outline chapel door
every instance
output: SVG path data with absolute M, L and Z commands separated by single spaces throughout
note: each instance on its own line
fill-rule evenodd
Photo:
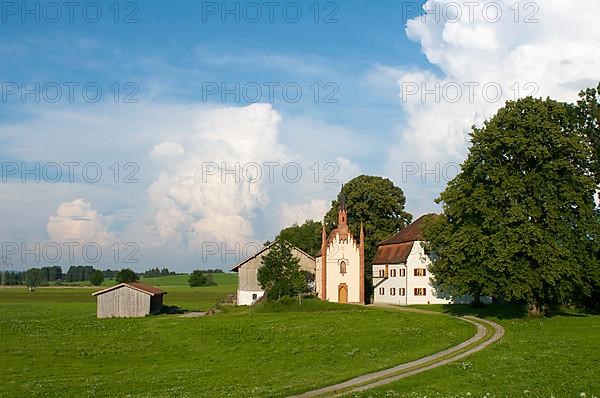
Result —
M 348 301 L 348 289 L 346 284 L 340 284 L 338 288 L 338 302 L 341 303 L 347 303 Z

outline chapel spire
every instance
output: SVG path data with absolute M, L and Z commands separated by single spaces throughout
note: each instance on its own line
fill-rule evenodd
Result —
M 340 240 L 345 240 L 348 236 L 347 214 L 346 207 L 346 196 L 343 191 L 343 184 L 342 188 L 338 196 L 338 223 L 337 228 Z

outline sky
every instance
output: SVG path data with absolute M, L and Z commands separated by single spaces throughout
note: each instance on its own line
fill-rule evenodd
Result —
M 470 128 L 490 118 L 506 101 L 529 95 L 575 101 L 579 91 L 600 82 L 600 3 L 594 0 L 494 1 L 402 1 L 380 0 L 237 2 L 232 1 L 2 2 L 0 13 L 0 213 L 1 270 L 50 265 L 89 264 L 101 269 L 129 267 L 139 271 L 158 266 L 186 273 L 197 268 L 229 268 L 276 235 L 281 228 L 310 219 L 321 220 L 344 182 L 362 173 L 390 178 L 407 196 L 406 208 L 414 217 L 441 210 L 435 200 L 468 154 Z

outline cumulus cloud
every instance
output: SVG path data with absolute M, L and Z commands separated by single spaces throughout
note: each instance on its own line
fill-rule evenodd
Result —
M 194 131 L 185 138 L 185 151 L 175 161 L 168 163 L 148 190 L 153 216 L 153 228 L 162 242 L 174 241 L 191 249 L 198 249 L 204 241 L 231 244 L 249 242 L 253 235 L 252 221 L 256 210 L 268 205 L 266 163 L 283 163 L 289 159 L 286 147 L 279 143 L 279 125 L 282 117 L 268 104 L 255 104 L 247 107 L 231 107 L 198 112 Z
M 282 226 L 289 226 L 295 224 L 301 225 L 307 220 L 311 220 L 318 221 L 322 220 L 324 216 L 329 209 L 329 201 L 314 199 L 307 203 L 295 204 L 290 204 L 286 202 L 281 203 L 280 208 L 280 217 Z
M 171 142 L 162 142 L 162 143 L 155 145 L 151 151 L 150 150 L 150 155 L 155 158 L 160 158 L 173 157 L 181 155 L 185 152 L 184 148 L 179 144 Z
M 102 246 L 115 242 L 115 236 L 109 231 L 109 227 L 112 222 L 112 216 L 103 216 L 93 209 L 91 204 L 80 198 L 69 202 L 61 203 L 58 207 L 55 215 L 50 216 L 46 227 L 49 236 L 52 241 L 59 242 L 78 241 L 76 242 L 95 242 Z
M 574 101 L 579 90 L 596 84 L 600 79 L 600 54 L 597 50 L 600 40 L 600 25 L 595 22 L 600 12 L 600 3 L 591 0 L 578 2 L 579 11 L 572 9 L 573 4 L 557 0 L 549 0 L 542 3 L 518 3 L 518 15 L 513 0 L 478 2 L 472 13 L 464 8 L 459 18 L 449 5 L 458 3 L 447 0 L 428 0 L 423 7 L 431 13 L 408 20 L 406 30 L 410 38 L 420 43 L 423 52 L 435 69 L 407 70 L 396 69 L 396 72 L 379 65 L 374 68 L 383 78 L 396 75 L 403 107 L 407 117 L 406 123 L 398 128 L 398 139 L 388 152 L 388 171 L 398 180 L 405 179 L 406 163 L 417 163 L 420 170 L 412 184 L 407 184 L 408 198 L 412 205 L 424 211 L 430 210 L 433 204 L 422 203 L 430 194 L 433 186 L 440 192 L 447 181 L 441 172 L 447 162 L 460 162 L 465 158 L 469 142 L 469 134 L 472 124 L 480 125 L 509 100 L 530 95 L 537 97 L 551 96 L 556 99 Z M 498 19 L 492 12 L 484 13 L 487 4 L 498 5 L 503 9 Z M 423 171 L 434 171 L 426 177 L 423 185 Z

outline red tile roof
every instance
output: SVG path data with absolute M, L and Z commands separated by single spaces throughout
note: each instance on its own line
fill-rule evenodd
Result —
M 403 243 L 378 246 L 377 252 L 373 260 L 373 264 L 396 264 L 405 263 L 412 249 L 414 242 L 405 242 Z
M 137 289 L 142 290 L 148 293 L 155 295 L 165 294 L 165 292 L 160 289 L 153 286 L 137 282 L 133 282 L 129 283 L 125 283 L 128 285 Z
M 381 242 L 378 246 L 376 254 L 373 260 L 373 264 L 396 264 L 405 263 L 412 249 L 414 242 L 423 240 L 422 232 L 423 226 L 427 220 L 438 215 L 434 214 L 428 214 L 420 217 L 408 226 L 387 239 Z
M 422 233 L 422 228 L 426 221 L 433 217 L 437 217 L 437 214 L 427 214 L 420 217 L 408 226 L 398 232 L 389 238 L 381 242 L 379 245 L 385 245 L 399 243 L 412 242 L 416 241 L 423 240 Z

